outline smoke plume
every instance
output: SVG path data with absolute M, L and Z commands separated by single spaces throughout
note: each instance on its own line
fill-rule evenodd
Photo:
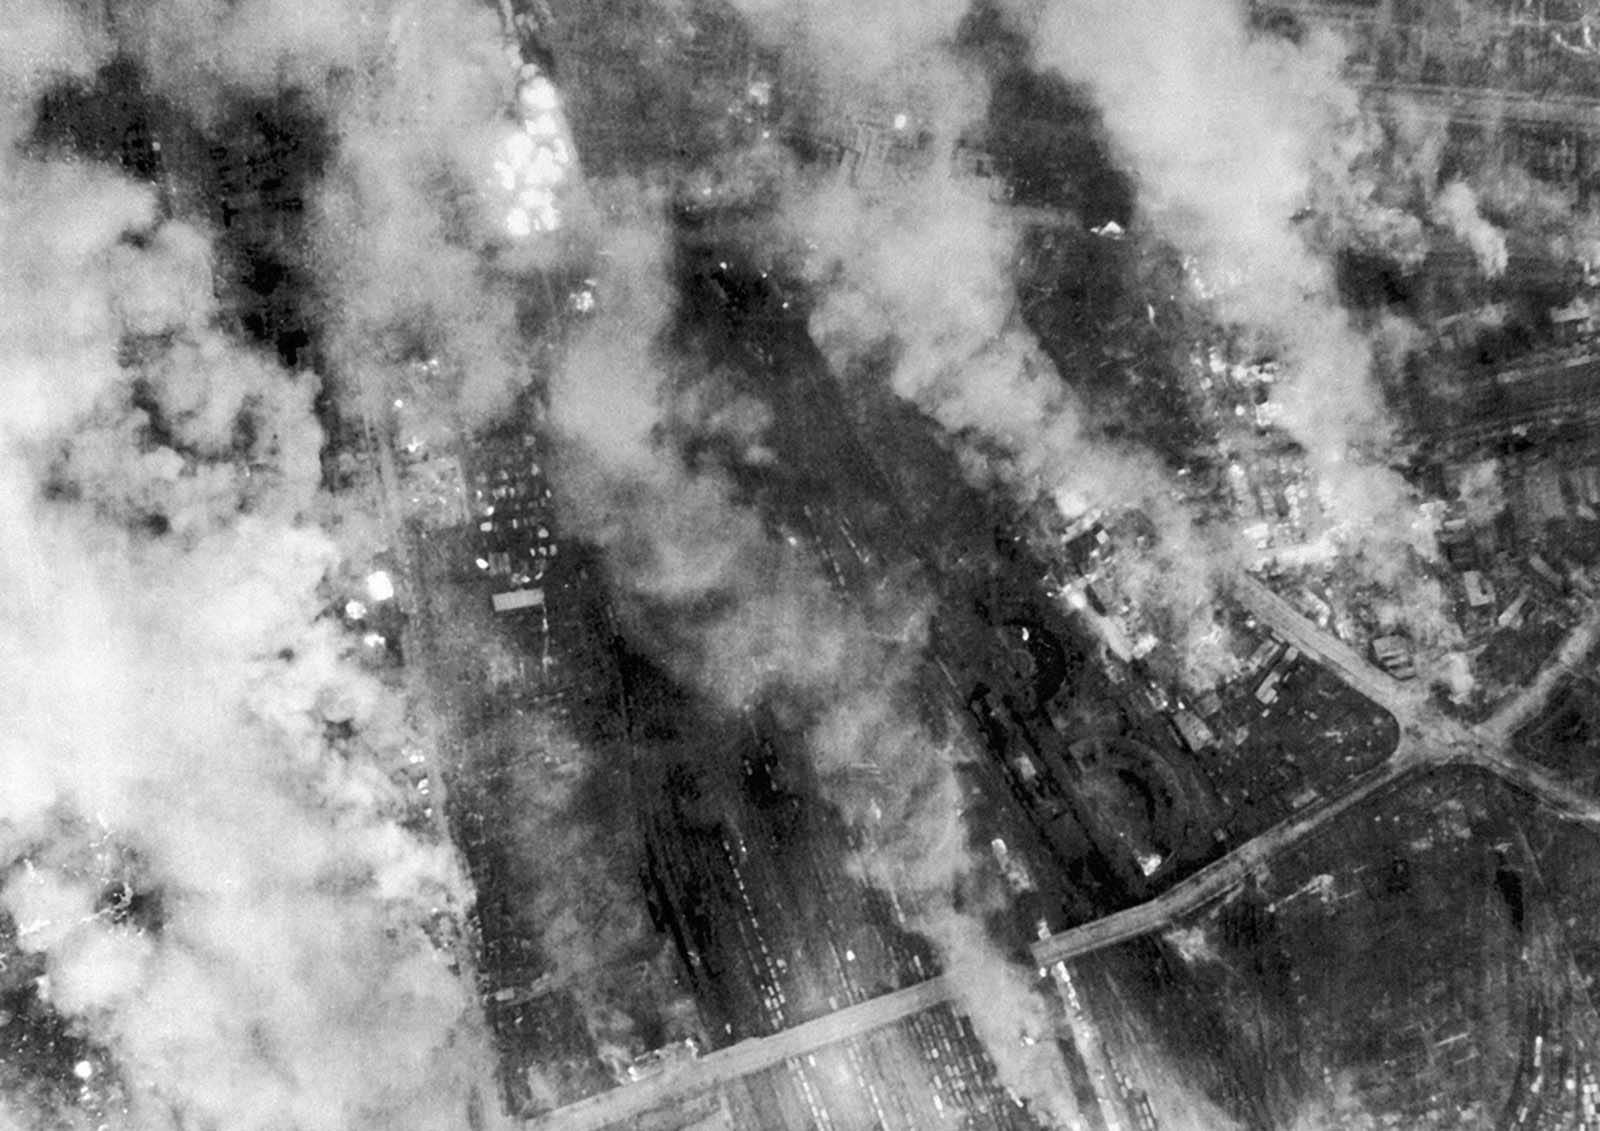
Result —
M 1409 490 L 1385 468 L 1355 462 L 1352 450 L 1386 443 L 1388 416 L 1372 377 L 1372 348 L 1338 301 L 1330 264 L 1297 230 L 1296 217 L 1320 201 L 1350 196 L 1348 139 L 1359 119 L 1354 90 L 1341 79 L 1342 42 L 1331 34 L 1313 33 L 1298 45 L 1273 37 L 1252 37 L 1240 5 L 1198 2 L 1118 4 L 1081 0 L 1048 9 L 1033 32 L 1039 61 L 1092 88 L 1117 152 L 1136 178 L 1141 220 L 1191 256 L 1200 284 L 1222 321 L 1244 327 L 1281 354 L 1291 377 L 1276 394 L 1279 422 L 1305 447 L 1340 520 L 1377 528 L 1383 538 L 1405 541 Z
M 810 268 L 823 285 L 811 329 L 836 373 L 847 374 L 885 345 L 892 347 L 892 388 L 954 434 L 980 440 L 1001 454 L 994 470 L 1026 499 L 1045 492 L 1071 518 L 1091 507 L 1139 503 L 1160 487 L 1159 469 L 1136 456 L 1093 441 L 1086 432 L 1082 408 L 1021 321 L 1009 269 L 1016 256 L 1015 235 L 1001 211 L 976 189 L 937 167 L 877 205 L 846 184 L 833 185 L 791 210 L 790 218 L 818 249 Z
M 341 1127 L 461 1127 L 489 1063 L 447 934 L 470 898 L 456 856 L 439 836 L 401 826 L 409 802 L 388 777 L 415 738 L 393 693 L 351 660 L 352 643 L 324 617 L 318 587 L 338 562 L 318 484 L 321 432 L 311 409 L 317 378 L 291 372 L 220 331 L 206 231 L 160 213 L 153 190 L 87 164 L 26 159 L 12 145 L 30 131 L 32 98 L 52 79 L 90 73 L 100 56 L 63 6 L 28 2 L 1 38 L 6 151 L 0 154 L 0 246 L 10 267 L 0 282 L 0 369 L 8 391 L 0 418 L 0 530 L 7 734 L 0 751 L 8 785 L 0 811 L 0 900 L 21 950 L 40 970 L 35 992 L 98 1051 L 78 1066 L 115 1126 Z M 27 1109 L 7 1116 L 37 1127 L 71 1115 Z M 218 73 L 242 65 L 224 51 Z
M 919 131 L 932 160 L 846 180 L 790 184 L 783 215 L 795 242 L 810 249 L 805 267 L 815 295 L 810 331 L 839 380 L 873 379 L 884 356 L 892 391 L 934 419 L 955 439 L 970 473 L 985 487 L 1000 486 L 1027 503 L 1045 495 L 1068 521 L 1098 507 L 1141 506 L 1160 520 L 1161 551 L 1187 568 L 1147 572 L 1139 595 L 1178 610 L 1172 618 L 1183 654 L 1196 653 L 1181 638 L 1206 622 L 1188 614 L 1215 603 L 1207 563 L 1217 560 L 1170 498 L 1171 488 L 1155 460 L 1096 438 L 1081 405 L 1021 319 L 1013 276 L 1019 233 L 985 191 L 942 159 L 964 129 L 981 118 L 986 84 L 951 52 L 960 11 L 928 10 L 889 40 L 863 34 L 849 47 L 850 72 L 837 75 L 828 59 L 813 60 L 823 84 L 817 98 L 850 118 Z M 877 760 L 916 768 L 898 792 L 906 804 L 879 824 L 866 869 L 879 883 L 909 893 L 913 922 L 938 946 L 978 1032 L 1007 1085 L 1061 1125 L 1074 1125 L 1080 1115 L 1053 1045 L 1053 1008 L 1032 978 L 994 944 L 972 907 L 957 910 L 948 894 L 973 870 L 956 807 L 959 741 L 941 757 L 927 757 L 927 738 L 894 719 L 883 725 L 872 712 L 840 708 L 830 722 L 853 732 Z M 783 42 L 809 61 L 816 45 L 856 35 L 856 13 L 820 4 L 806 9 L 803 27 Z M 908 743 L 919 748 L 902 762 L 897 752 Z
M 662 657 L 680 673 L 732 706 L 763 692 L 781 692 L 810 719 L 806 740 L 825 791 L 868 842 L 852 866 L 865 879 L 901 893 L 914 927 L 936 942 L 956 980 L 972 992 L 962 995 L 1006 1083 L 1044 1112 L 1066 1113 L 1072 1104 L 1060 1077 L 1036 1072 L 1042 1051 L 1024 1055 L 1023 1034 L 1049 1035 L 1048 1006 L 980 927 L 954 908 L 953 887 L 971 869 L 955 767 L 968 754 L 956 727 L 939 736 L 919 716 L 915 691 L 924 620 L 916 597 L 895 594 L 862 608 L 848 608 L 812 567 L 767 534 L 755 511 L 735 499 L 728 478 L 714 467 L 689 467 L 671 444 L 666 425 L 679 417 L 684 387 L 670 379 L 659 336 L 672 307 L 663 277 L 658 205 L 646 199 L 607 248 L 601 316 L 575 345 L 551 388 L 551 418 L 569 450 L 561 475 L 573 521 L 604 549 L 625 598 L 668 613 Z M 873 767 L 876 789 L 864 796 L 854 775 L 864 765 Z
M 1312 201 L 1313 181 L 1329 139 L 1354 109 L 1354 93 L 1338 76 L 1343 46 L 1335 37 L 1314 35 L 1302 46 L 1248 35 L 1241 6 L 1197 2 L 1118 4 L 1082 0 L 1049 8 L 1034 33 L 1040 62 L 1091 86 L 1116 149 L 1137 180 L 1141 218 L 1193 256 L 1223 319 L 1271 334 L 1288 353 L 1296 374 L 1284 406 L 1286 425 L 1327 462 L 1343 459 L 1343 449 L 1381 412 L 1368 381 L 1368 351 L 1337 302 L 1328 265 L 1298 236 L 1293 218 Z
M 1482 274 L 1487 278 L 1494 278 L 1504 274 L 1509 259 L 1505 234 L 1483 217 L 1475 194 L 1465 182 L 1454 179 L 1442 189 L 1433 201 L 1432 210 L 1435 217 L 1468 244 L 1478 261 Z
M 1241 328 L 1283 361 L 1287 378 L 1273 391 L 1274 419 L 1303 447 L 1336 538 L 1328 544 L 1352 553 L 1357 567 L 1395 577 L 1437 556 L 1432 520 L 1417 509 L 1418 493 L 1384 462 L 1392 446 L 1392 422 L 1375 375 L 1375 351 L 1391 339 L 1393 318 L 1380 319 L 1377 336 L 1357 326 L 1339 300 L 1328 250 L 1307 239 L 1314 230 L 1359 244 L 1351 233 L 1415 229 L 1380 193 L 1387 178 L 1374 172 L 1372 147 L 1383 139 L 1361 116 L 1355 91 L 1339 74 L 1345 46 L 1336 34 L 1314 31 L 1299 43 L 1249 32 L 1242 3 L 1219 6 L 1197 0 L 1112 6 L 1099 0 L 1079 0 L 1049 8 L 1031 29 L 1039 61 L 1093 90 L 1115 149 L 1137 180 L 1140 221 L 1189 255 L 1197 286 L 1223 322 Z M 1488 274 L 1504 268 L 1504 239 L 1483 219 L 1465 186 L 1450 186 L 1435 201 L 1435 215 L 1470 242 Z M 1405 620 L 1421 636 L 1436 635 L 1448 614 L 1443 598 L 1419 578 L 1412 587 L 1423 603 L 1406 609 Z M 1299 221 L 1309 211 L 1323 222 L 1303 231 Z

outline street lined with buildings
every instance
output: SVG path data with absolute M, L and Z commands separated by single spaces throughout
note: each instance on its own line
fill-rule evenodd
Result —
M 1034 958 L 1045 967 L 1166 927 L 1232 890 L 1273 857 L 1296 844 L 1339 815 L 1417 769 L 1467 764 L 1491 773 L 1560 817 L 1600 829 L 1600 804 L 1507 748 L 1515 731 L 1540 711 L 1565 673 L 1600 640 L 1600 606 L 1596 606 L 1570 634 L 1533 683 L 1482 725 L 1470 726 L 1447 717 L 1418 694 L 1365 662 L 1353 649 L 1320 630 L 1262 584 L 1248 577 L 1236 581 L 1235 592 L 1242 604 L 1272 628 L 1394 714 L 1401 727 L 1401 741 L 1383 765 L 1351 781 L 1346 788 L 1239 847 L 1155 899 L 1097 921 L 1050 936 L 1033 947 Z

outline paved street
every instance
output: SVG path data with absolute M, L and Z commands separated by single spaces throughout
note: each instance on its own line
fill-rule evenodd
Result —
M 1416 770 L 1466 764 L 1486 771 L 1529 795 L 1554 814 L 1600 829 L 1600 804 L 1508 749 L 1511 736 L 1542 709 L 1563 675 L 1600 641 L 1600 605 L 1590 611 L 1532 683 L 1481 726 L 1470 727 L 1440 713 L 1419 691 L 1399 683 L 1366 662 L 1355 650 L 1321 631 L 1253 578 L 1236 580 L 1235 591 L 1242 603 L 1267 625 L 1395 715 L 1402 740 L 1383 764 L 1351 780 L 1344 789 L 1250 840 L 1153 900 L 1043 939 L 1031 950 L 1038 966 L 1047 967 L 1163 929 L 1230 892 L 1279 854 L 1291 849 L 1331 821 Z M 535 1121 L 531 1126 L 583 1131 L 609 1126 L 685 1095 L 710 1088 L 875 1029 L 953 999 L 953 987 L 941 977 L 836 1012 L 770 1037 L 746 1041 L 654 1078 L 610 1091 Z
M 748 1040 L 710 1054 L 648 1079 L 608 1091 L 529 1122 L 526 1126 L 554 1131 L 593 1131 L 617 1124 L 687 1095 L 715 1087 L 893 1023 L 953 999 L 953 985 L 940 977 L 835 1012 L 770 1037 Z
M 1380 766 L 1353 780 L 1348 788 L 1254 838 L 1152 900 L 1047 938 L 1034 945 L 1031 951 L 1038 966 L 1047 967 L 1160 930 L 1230 892 L 1274 856 L 1301 841 L 1329 821 L 1382 790 L 1415 767 L 1414 759 L 1401 756 L 1405 741 L 1392 757 Z
M 1350 686 L 1392 714 L 1405 727 L 1406 715 L 1419 705 L 1423 697 L 1421 690 L 1401 683 L 1375 667 L 1348 645 L 1318 628 L 1288 602 L 1250 575 L 1241 573 L 1233 579 L 1232 593 L 1241 605 L 1275 633 L 1308 655 L 1313 656 Z
M 1402 736 L 1395 750 L 1379 768 L 1351 780 L 1343 789 L 1248 842 L 1151 901 L 1049 937 L 1032 947 L 1035 960 L 1044 967 L 1164 928 L 1227 893 L 1273 857 L 1305 839 L 1335 817 L 1415 770 L 1454 764 L 1476 766 L 1530 796 L 1555 815 L 1600 829 L 1600 804 L 1509 749 L 1512 735 L 1541 711 L 1565 674 L 1600 641 L 1600 606 L 1591 609 L 1533 681 L 1483 724 L 1471 727 L 1443 714 L 1418 690 L 1398 682 L 1371 665 L 1347 645 L 1322 631 L 1255 579 L 1245 576 L 1235 579 L 1234 593 L 1246 608 L 1274 630 L 1395 716 Z

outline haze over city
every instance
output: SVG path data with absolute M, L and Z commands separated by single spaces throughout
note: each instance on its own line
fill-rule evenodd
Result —
M 1191 1129 L 1600 1128 L 1599 901 L 1600 335 L 1600 6 L 1577 0 L 13 0 L 0 13 L 0 606 L 0 1131 L 43 1129 Z

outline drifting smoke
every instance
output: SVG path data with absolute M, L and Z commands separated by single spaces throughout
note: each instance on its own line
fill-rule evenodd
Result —
M 1507 506 L 1506 492 L 1499 461 L 1488 459 L 1463 466 L 1458 473 L 1456 492 L 1462 516 L 1470 526 L 1477 528 L 1487 527 L 1496 521 Z
M 1575 209 L 1570 195 L 1560 186 L 1535 178 L 1524 167 L 1490 153 L 1443 185 L 1444 159 L 1449 143 L 1449 121 L 1402 107 L 1393 120 L 1393 134 L 1382 152 L 1382 178 L 1377 190 L 1401 197 L 1414 194 L 1426 199 L 1429 217 L 1457 234 L 1474 253 L 1486 278 L 1500 277 L 1509 263 L 1509 240 L 1514 237 L 1527 247 L 1540 248 L 1554 260 L 1600 262 L 1600 228 L 1592 211 Z M 1414 243 L 1415 256 L 1405 254 L 1405 249 L 1376 249 L 1407 268 L 1419 261 L 1424 247 L 1420 238 Z M 1339 240 L 1326 240 L 1329 246 L 1343 246 Z
M 962 1006 L 997 1068 L 1001 1082 L 1028 1101 L 1035 1112 L 1057 1127 L 1071 1128 L 1085 1125 L 1056 1042 L 1059 1008 L 1048 1001 L 1032 971 L 998 949 L 978 918 L 946 908 L 924 910 L 918 924 L 940 949 L 948 975 L 958 986 Z
M 992 939 L 981 917 L 992 908 L 983 899 L 958 909 L 952 897 L 957 890 L 978 888 L 964 819 L 962 789 L 956 770 L 969 756 L 955 720 L 949 720 L 942 736 L 911 721 L 909 709 L 880 694 L 839 701 L 812 734 L 811 746 L 822 780 L 867 842 L 854 864 L 858 872 L 885 891 L 894 892 L 911 925 L 937 946 L 947 977 L 957 985 L 962 1007 L 1009 1089 L 1028 1100 L 1036 1112 L 1063 1126 L 1075 1126 L 1079 1113 L 1053 1039 L 1056 1029 L 1055 1010 L 1035 983 L 1034 973 L 1003 952 Z M 869 798 L 848 780 L 847 770 L 862 759 L 870 759 L 882 774 Z
M 1468 244 L 1478 261 L 1481 272 L 1488 279 L 1503 275 L 1508 263 L 1508 253 L 1505 234 L 1483 217 L 1475 194 L 1465 182 L 1454 179 L 1433 200 L 1432 211 L 1435 218 Z
M 496 153 L 516 130 L 495 113 L 511 96 L 492 14 L 479 5 L 395 4 L 376 77 L 355 84 L 335 103 L 333 121 L 340 142 L 335 165 L 318 199 L 316 267 L 332 301 L 332 353 L 343 372 L 360 378 L 370 390 L 390 389 L 394 363 L 424 357 L 442 363 L 428 388 L 405 390 L 426 399 L 428 411 L 471 426 L 506 408 L 513 393 L 527 381 L 525 346 L 518 332 L 514 288 L 489 285 L 479 239 L 500 229 L 501 217 L 483 202 Z
M 742 704 L 768 683 L 816 688 L 856 670 L 869 671 L 867 623 L 855 623 L 816 572 L 772 540 L 755 510 L 735 503 L 731 481 L 715 468 L 690 468 L 678 454 L 667 431 L 672 422 L 747 429 L 764 415 L 747 401 L 736 409 L 742 420 L 699 414 L 704 387 L 700 374 L 680 389 L 656 343 L 674 302 L 662 269 L 662 235 L 655 205 L 645 202 L 632 221 L 622 225 L 607 247 L 606 310 L 573 347 L 550 387 L 550 420 L 570 449 L 561 471 L 573 529 L 605 550 L 627 595 L 677 611 L 675 622 L 689 629 L 665 651 L 667 661 L 728 704 Z M 897 636 L 915 608 L 891 594 L 871 625 Z M 745 455 L 763 458 L 746 430 Z
M 1391 531 L 1383 537 L 1405 542 L 1409 491 L 1391 472 L 1350 462 L 1350 451 L 1386 440 L 1386 414 L 1371 377 L 1371 347 L 1338 302 L 1330 264 L 1307 244 L 1294 224 L 1297 215 L 1348 177 L 1333 159 L 1357 114 L 1354 92 L 1339 76 L 1343 45 L 1334 36 L 1314 34 L 1301 45 L 1248 34 L 1241 6 L 1199 2 L 1117 4 L 1082 0 L 1051 7 L 1034 31 L 1039 60 L 1093 89 L 1115 148 L 1136 178 L 1142 219 L 1189 255 L 1221 319 L 1253 331 L 1281 352 L 1291 377 L 1278 391 L 1279 422 L 1306 448 L 1340 519 Z
M 0 157 L 0 246 L 10 267 L 0 281 L 0 367 L 8 390 L 0 420 L 0 528 L 7 735 L 0 749 L 7 784 L 0 810 L 0 899 L 22 949 L 43 964 L 36 991 L 107 1057 L 88 1067 L 127 1110 L 104 1118 L 125 1127 L 459 1127 L 489 1063 L 452 953 L 434 937 L 470 899 L 455 854 L 435 837 L 402 829 L 406 800 L 387 775 L 414 736 L 395 697 L 350 660 L 350 643 L 321 614 L 318 586 L 338 562 L 333 542 L 316 523 L 331 505 L 318 491 L 320 430 L 311 409 L 316 379 L 287 371 L 218 331 L 206 232 L 158 213 L 153 191 L 86 164 L 23 159 L 10 145 L 31 129 L 31 102 L 46 81 L 93 70 L 88 41 L 58 7 L 32 2 L 9 14 L 0 47 L 6 150 Z M 259 18 L 205 71 L 222 89 L 231 74 L 254 78 L 252 41 L 321 58 L 324 24 L 283 23 L 281 10 L 247 4 L 236 15 Z M 125 918 L 106 908 L 103 891 L 125 882 L 155 911 Z M 14 1113 L 31 1126 L 72 1118 L 39 1110 Z M 177 9 L 153 4 L 142 15 L 156 21 Z
M 1294 217 L 1311 202 L 1314 177 L 1325 141 L 1354 109 L 1353 92 L 1338 78 L 1342 47 L 1335 38 L 1315 36 L 1300 48 L 1278 39 L 1251 39 L 1240 6 L 1200 2 L 1112 4 L 1079 0 L 1049 8 L 1034 33 L 1040 62 L 1092 87 L 1115 148 L 1136 178 L 1142 218 L 1193 257 L 1223 319 L 1269 334 L 1287 351 L 1296 375 L 1283 404 L 1285 425 L 1323 462 L 1339 462 L 1349 444 L 1381 416 L 1368 380 L 1368 351 L 1336 300 L 1330 268 L 1294 230 Z
M 885 76 L 893 71 L 897 82 L 924 85 L 929 76 L 917 74 L 913 61 L 940 67 L 944 64 L 929 50 L 947 42 L 970 6 L 969 0 L 895 0 L 863 6 L 846 0 L 802 0 L 798 4 L 781 0 L 734 0 L 733 6 L 748 17 L 753 27 L 767 40 L 796 48 L 810 64 L 819 68 L 830 88 L 863 80 L 880 88 Z
M 849 373 L 888 344 L 894 356 L 891 381 L 896 392 L 925 411 L 953 434 L 978 440 L 1001 453 L 992 470 L 1026 499 L 1046 492 L 1069 519 L 1094 506 L 1128 505 L 1144 501 L 1161 484 L 1157 467 L 1093 441 L 1086 435 L 1081 408 L 1021 321 L 1008 271 L 1016 240 L 999 210 L 975 189 L 940 168 L 898 193 L 890 206 L 874 206 L 847 186 L 834 186 L 792 212 L 790 217 L 819 249 L 813 271 L 826 282 L 812 320 L 812 333 L 836 372 Z
M 1355 92 L 1339 75 L 1344 46 L 1335 34 L 1313 33 L 1300 44 L 1249 33 L 1241 4 L 1216 5 L 1202 0 L 1112 5 L 1101 0 L 1077 0 L 1050 8 L 1032 30 L 1038 59 L 1094 91 L 1114 147 L 1136 178 L 1141 219 L 1191 257 L 1200 287 L 1222 321 L 1241 327 L 1283 358 L 1287 379 L 1274 390 L 1275 418 L 1306 451 L 1324 508 L 1336 525 L 1333 543 L 1384 576 L 1398 576 L 1437 556 L 1432 521 L 1418 510 L 1416 492 L 1381 460 L 1392 440 L 1389 417 L 1374 377 L 1375 351 L 1394 339 L 1391 319 L 1381 321 L 1377 338 L 1357 328 L 1338 299 L 1331 263 L 1296 226 L 1305 208 L 1334 213 L 1329 232 L 1395 227 L 1396 210 L 1376 199 L 1369 149 L 1382 136 L 1362 124 Z M 1441 194 L 1442 216 L 1469 237 L 1490 270 L 1503 261 L 1504 247 L 1460 189 Z M 1444 597 L 1422 579 L 1414 582 L 1402 621 L 1420 637 L 1438 636 L 1449 617 Z
M 1013 275 L 1020 233 L 980 180 L 966 177 L 937 157 L 925 168 L 862 186 L 842 181 L 791 191 L 786 218 L 811 253 L 807 266 L 818 295 L 811 332 L 837 374 L 873 373 L 875 359 L 888 356 L 891 387 L 957 437 L 965 467 L 983 486 L 1004 485 L 1026 505 L 1044 494 L 1068 522 L 1096 508 L 1138 507 L 1157 522 L 1157 544 L 1144 560 L 1130 564 L 1129 594 L 1162 618 L 1193 682 L 1205 686 L 1226 663 L 1228 648 L 1206 613 L 1215 603 L 1213 572 L 1227 566 L 1230 554 L 1201 535 L 1173 499 L 1173 489 L 1154 456 L 1104 441 L 1095 434 L 1081 405 L 1021 318 Z M 964 128 L 980 118 L 986 86 L 970 69 L 958 66 L 949 50 L 955 22 L 922 21 L 882 52 L 865 52 L 840 98 L 893 109 L 932 138 L 931 153 L 946 153 Z M 850 22 L 820 31 L 829 10 L 818 9 L 806 25 L 809 36 L 848 35 Z
M 727 484 L 713 476 L 696 477 L 662 445 L 659 430 L 667 415 L 668 379 L 656 343 L 673 304 L 664 271 L 662 237 L 649 199 L 635 205 L 638 214 L 619 224 L 605 249 L 605 300 L 601 313 L 567 355 L 552 380 L 549 394 L 551 423 L 573 450 L 562 476 L 576 530 L 610 553 L 628 588 L 649 598 L 689 601 L 722 587 L 742 546 L 756 543 L 760 527 L 754 516 L 729 505 Z
M 291 251 L 312 270 L 323 309 L 326 352 L 341 381 L 381 404 L 402 388 L 396 370 L 403 362 L 438 360 L 428 387 L 403 391 L 426 398 L 428 411 L 452 422 L 478 423 L 504 408 L 527 377 L 511 288 L 489 286 L 482 244 L 504 228 L 495 193 L 494 161 L 517 130 L 505 111 L 514 94 L 514 74 L 493 9 L 463 0 L 439 5 L 410 0 L 347 0 L 334 4 L 299 0 L 158 0 L 119 12 L 117 31 L 122 47 L 140 61 L 153 86 L 204 123 L 216 120 L 240 94 L 266 98 L 291 89 L 327 121 L 335 144 L 332 161 L 311 205 L 311 238 Z M 535 255 L 563 255 L 565 244 L 550 241 L 500 251 L 500 268 L 526 269 Z
M 82 78 L 91 72 L 106 46 L 92 31 L 64 7 L 42 0 L 22 0 L 10 8 L 4 25 L 0 27 L 0 117 L 0 141 L 8 152 L 30 127 L 29 101 L 50 81 L 72 77 Z
M 1600 261 L 1600 218 L 1591 210 L 1576 210 L 1571 197 L 1558 186 L 1538 179 L 1518 165 L 1502 164 L 1479 171 L 1471 180 L 1480 205 L 1505 220 L 1507 229 L 1543 244 L 1553 258 L 1575 261 L 1592 266 Z
M 937 159 L 920 173 L 864 184 L 791 185 L 784 215 L 794 238 L 811 249 L 806 267 L 816 295 L 810 334 L 840 378 L 873 370 L 873 360 L 888 356 L 890 386 L 956 437 L 969 472 L 984 486 L 1003 486 L 1027 503 L 1044 494 L 1070 520 L 1095 507 L 1144 505 L 1162 521 L 1163 550 L 1190 564 L 1214 560 L 1215 553 L 1183 555 L 1200 547 L 1191 526 L 1163 497 L 1167 486 L 1155 461 L 1096 440 L 1087 429 L 1081 408 L 1021 319 L 1012 276 L 1018 233 L 982 190 Z M 929 736 L 873 703 L 836 707 L 816 751 L 823 768 L 838 751 L 868 751 L 873 762 L 889 765 L 901 804 L 875 825 L 858 819 L 876 837 L 863 869 L 879 883 L 904 893 L 915 925 L 936 944 L 1003 1082 L 1061 1125 L 1075 1125 L 1080 1116 L 1053 1041 L 1054 1013 L 1031 974 L 996 946 L 981 922 L 982 907 L 955 908 L 949 894 L 972 873 L 954 768 L 963 756 L 955 739 L 930 749 Z M 947 150 L 962 129 L 981 117 L 986 85 L 948 51 L 966 5 L 926 6 L 887 37 L 862 29 L 859 6 L 809 5 L 785 44 L 805 52 L 838 41 L 851 65 L 843 75 L 826 55 L 810 57 L 822 77 L 821 103 L 838 99 L 848 114 L 873 106 L 897 125 L 933 136 L 932 152 Z M 1204 566 L 1146 580 L 1141 594 L 1181 608 L 1173 619 L 1180 640 L 1203 621 L 1187 614 L 1215 603 Z M 845 785 L 836 791 L 847 811 L 860 799 Z M 759 25 L 767 8 L 746 0 Z
M 574 346 L 551 389 L 551 420 L 569 448 L 561 476 L 574 523 L 605 550 L 624 597 L 670 613 L 662 658 L 731 706 L 769 690 L 811 705 L 807 741 L 824 788 L 869 842 L 852 864 L 863 877 L 900 893 L 915 927 L 934 941 L 965 994 L 974 1022 L 1012 1090 L 1065 1121 L 1074 1110 L 1059 1069 L 1047 1070 L 1052 1048 L 1046 1004 L 977 924 L 954 909 L 951 892 L 970 866 L 955 767 L 966 754 L 953 726 L 942 737 L 920 722 L 913 687 L 924 628 L 915 598 L 889 595 L 880 606 L 850 611 L 816 573 L 768 536 L 755 512 L 735 501 L 728 481 L 716 469 L 689 468 L 671 444 L 668 423 L 685 417 L 681 402 L 697 395 L 670 380 L 657 341 L 672 305 L 661 271 L 661 235 L 648 200 L 608 248 L 602 315 Z M 868 799 L 852 775 L 863 764 L 874 766 L 876 788 Z M 1037 1052 L 1026 1051 L 1020 1039 L 1025 1031 L 1041 1039 Z M 746 406 L 741 411 L 746 426 L 762 418 Z
M 1155 521 L 1157 544 L 1140 559 L 1126 563 L 1128 594 L 1148 609 L 1161 610 L 1174 631 L 1169 635 L 1201 684 L 1216 667 L 1208 614 L 1216 599 L 1211 575 L 1227 563 L 1227 554 L 1197 531 L 1173 499 L 1173 487 L 1153 456 L 1101 440 L 1088 425 L 1083 407 L 1022 321 L 1010 272 L 1016 257 L 1016 232 L 981 189 L 938 166 L 886 197 L 869 201 L 848 185 L 836 184 L 794 205 L 788 217 L 816 250 L 811 266 L 820 288 L 810 331 L 836 373 L 859 373 L 870 359 L 888 355 L 894 392 L 926 412 L 962 444 L 967 471 L 984 486 L 1002 485 L 1026 505 L 1043 494 L 1067 522 L 1096 509 L 1140 508 Z
M 891 388 L 956 437 L 968 471 L 984 486 L 1003 486 L 1027 504 L 1044 494 L 1068 520 L 1097 507 L 1142 506 L 1160 521 L 1161 551 L 1179 570 L 1147 570 L 1135 583 L 1138 595 L 1170 609 L 1184 655 L 1208 656 L 1206 618 L 1192 615 L 1215 605 L 1208 564 L 1219 560 L 1167 496 L 1170 490 L 1155 460 L 1099 441 L 1088 431 L 1082 408 L 1022 321 L 1012 276 L 1019 234 L 983 190 L 936 158 L 929 168 L 860 185 L 790 186 L 784 217 L 798 241 L 811 249 L 807 267 L 816 295 L 810 334 L 839 377 L 873 372 L 875 360 L 888 356 Z M 957 911 L 948 895 L 973 869 L 957 814 L 956 749 L 930 757 L 927 737 L 869 709 L 839 708 L 829 722 L 849 737 L 816 745 L 825 766 L 829 750 L 871 750 L 874 760 L 911 767 L 903 810 L 883 821 L 865 868 L 881 884 L 910 893 L 914 925 L 936 943 L 1004 1083 L 1058 1123 L 1074 1126 L 1080 1115 L 1053 1044 L 1053 1011 L 1031 976 L 993 943 L 973 907 Z M 961 130 L 981 117 L 986 85 L 949 52 L 961 10 L 930 8 L 886 38 L 860 34 L 858 8 L 809 6 L 789 47 L 848 41 L 849 74 L 840 77 L 827 59 L 817 59 L 823 105 L 836 97 L 850 114 L 869 106 L 931 137 L 934 154 L 948 150 Z M 850 809 L 850 789 L 839 794 Z
M 1382 1125 L 1378 1117 L 1368 1110 L 1360 1096 L 1360 1086 L 1353 1073 L 1347 1071 L 1336 1074 L 1331 1082 L 1331 1095 L 1326 1099 L 1306 1104 L 1298 1111 L 1289 1127 L 1291 1131 L 1326 1131 L 1330 1128 L 1348 1129 L 1352 1131 L 1374 1131 Z

